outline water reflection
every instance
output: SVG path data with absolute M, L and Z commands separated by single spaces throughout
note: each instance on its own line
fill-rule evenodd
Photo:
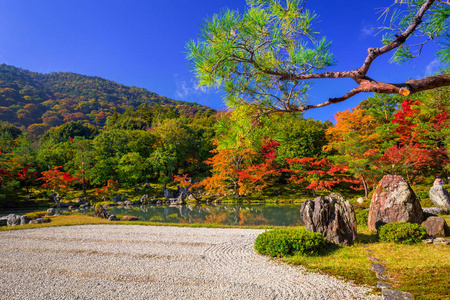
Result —
M 175 223 L 201 223 L 231 225 L 264 225 L 287 226 L 296 226 L 301 225 L 300 209 L 300 205 L 244 205 L 240 204 L 230 205 L 215 205 L 200 204 L 196 205 L 176 205 L 164 206 L 150 205 L 119 207 L 112 207 L 108 208 L 108 213 L 118 215 L 130 215 L 139 217 L 142 220 L 150 222 Z

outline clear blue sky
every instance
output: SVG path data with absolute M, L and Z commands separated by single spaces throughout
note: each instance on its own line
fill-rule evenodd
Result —
M 176 0 L 107 0 L 0 0 L 0 62 L 32 71 L 44 73 L 65 71 L 101 77 L 123 84 L 141 87 L 176 100 L 195 102 L 219 109 L 225 108 L 221 94 L 213 91 L 205 93 L 196 87 L 194 75 L 187 64 L 185 44 L 188 40 L 197 38 L 203 20 L 226 7 L 244 12 L 246 0 Z M 381 35 L 374 36 L 376 27 L 381 25 L 377 11 L 393 2 L 384 0 L 374 1 L 363 0 L 353 1 L 310 0 L 307 6 L 318 14 L 320 22 L 316 27 L 334 43 L 332 49 L 339 63 L 330 70 L 350 70 L 361 66 L 366 54 L 367 48 L 380 46 Z M 420 59 L 401 66 L 388 64 L 388 57 L 378 57 L 367 75 L 377 80 L 400 83 L 412 78 L 419 78 L 429 73 L 438 71 L 439 65 L 434 55 L 436 47 L 426 47 Z M 341 96 L 355 85 L 351 79 L 322 80 L 315 85 L 311 94 L 311 102 L 321 102 L 331 97 Z M 343 103 L 310 111 L 305 116 L 323 120 L 332 119 L 335 112 L 354 107 L 371 93 L 355 97 Z

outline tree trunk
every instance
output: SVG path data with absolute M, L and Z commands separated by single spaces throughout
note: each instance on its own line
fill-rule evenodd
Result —
M 368 199 L 368 185 L 363 175 L 361 175 L 361 180 L 362 178 L 363 185 L 365 192 L 365 198 Z

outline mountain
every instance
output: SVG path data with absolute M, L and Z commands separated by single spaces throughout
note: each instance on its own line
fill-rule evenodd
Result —
M 45 74 L 25 70 L 12 66 L 1 64 L 0 69 L 0 120 L 10 122 L 17 126 L 25 126 L 30 133 L 38 135 L 49 128 L 61 125 L 67 122 L 80 120 L 100 127 L 104 125 L 107 117 L 112 115 L 116 112 L 122 113 L 130 107 L 134 109 L 143 104 L 150 106 L 158 105 L 164 108 L 171 108 L 186 116 L 193 116 L 200 111 L 205 111 L 211 108 L 194 103 L 174 100 L 138 87 L 121 85 L 115 82 L 98 77 L 65 72 Z

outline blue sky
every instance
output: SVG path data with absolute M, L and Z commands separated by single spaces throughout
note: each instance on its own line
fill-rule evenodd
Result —
M 243 12 L 245 8 L 245 0 L 177 0 L 156 1 L 118 0 L 0 0 L 0 62 L 32 71 L 44 73 L 65 71 L 101 77 L 123 84 L 141 87 L 173 99 L 200 103 L 218 109 L 225 108 L 221 94 L 215 91 L 205 92 L 197 88 L 194 75 L 187 62 L 185 45 L 188 40 L 197 38 L 200 32 L 200 26 L 205 18 L 219 12 L 225 7 Z M 333 44 L 332 49 L 338 63 L 329 70 L 350 70 L 361 66 L 366 54 L 367 48 L 380 46 L 381 35 L 375 36 L 377 26 L 382 25 L 377 12 L 393 2 L 384 0 L 374 1 L 361 0 L 353 1 L 310 0 L 307 7 L 317 13 L 320 21 L 316 26 Z M 439 64 L 434 55 L 436 47 L 430 44 L 419 59 L 400 66 L 388 63 L 389 56 L 377 58 L 368 74 L 372 78 L 382 81 L 400 83 L 412 78 L 419 78 L 439 70 Z M 355 86 L 351 79 L 318 80 L 311 92 L 311 103 L 321 102 L 331 97 L 339 97 Z M 306 116 L 324 121 L 332 119 L 334 113 L 354 107 L 371 94 L 364 94 L 335 105 L 309 111 Z

